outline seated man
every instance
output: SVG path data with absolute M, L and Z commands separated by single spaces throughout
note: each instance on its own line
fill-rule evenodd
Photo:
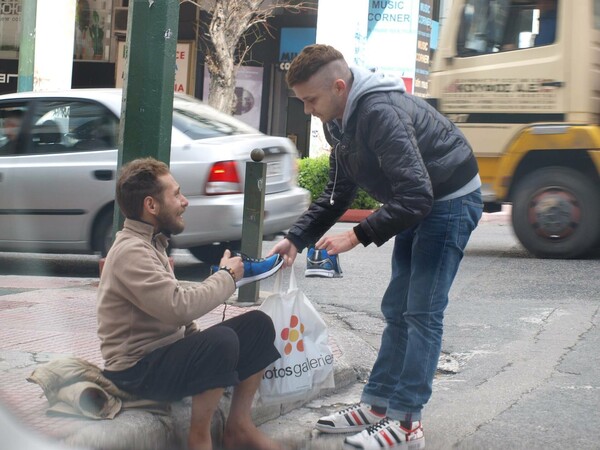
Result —
M 162 401 L 175 401 L 187 396 L 192 396 L 191 424 L 188 439 L 189 450 L 212 450 L 211 420 L 226 386 L 235 386 L 223 439 L 225 448 L 278 449 L 279 445 L 258 430 L 251 420 L 251 406 L 265 367 L 281 356 L 274 345 L 275 332 L 271 318 L 259 311 L 251 311 L 199 332 L 193 321 L 226 301 L 236 291 L 236 281 L 244 276 L 244 263 L 240 257 L 233 257 L 227 249 L 220 262 L 220 269 L 202 282 L 182 284 L 175 277 L 166 253 L 169 236 L 185 229 L 183 215 L 188 203 L 166 164 L 150 158 L 134 160 L 123 166 L 117 181 L 116 198 L 126 220 L 107 256 L 100 280 L 97 306 L 98 330 L 105 366 L 104 375 L 123 390 L 144 398 Z

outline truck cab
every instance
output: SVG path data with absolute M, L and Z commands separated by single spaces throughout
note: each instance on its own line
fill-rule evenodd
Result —
M 592 0 L 454 0 L 450 12 L 442 26 L 438 50 L 434 56 L 430 78 L 429 92 L 436 107 L 458 125 L 471 143 L 479 164 L 487 210 L 497 210 L 502 203 L 512 203 L 512 222 L 515 233 L 525 248 L 538 257 L 565 258 L 582 257 L 600 243 L 600 63 L 600 2 Z

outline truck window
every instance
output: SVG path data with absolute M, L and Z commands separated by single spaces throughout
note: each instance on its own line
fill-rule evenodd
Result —
M 596 29 L 600 29 L 600 0 L 594 0 L 594 25 Z
M 558 0 L 467 0 L 464 9 L 458 34 L 457 45 L 458 56 L 465 57 L 533 47 L 551 44 L 555 42 L 556 36 L 557 10 Z

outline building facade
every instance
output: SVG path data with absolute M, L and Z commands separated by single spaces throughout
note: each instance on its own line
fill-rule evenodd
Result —
M 440 12 L 445 10 L 444 0 L 317 0 L 314 8 L 298 14 L 280 12 L 269 19 L 272 36 L 266 36 L 253 46 L 247 64 L 237 73 L 238 106 L 233 114 L 268 134 L 288 136 L 295 141 L 301 156 L 317 154 L 326 147 L 319 133 L 321 124 L 304 114 L 302 103 L 285 84 L 285 73 L 293 57 L 306 45 L 317 42 L 330 44 L 339 48 L 350 62 L 391 72 L 404 79 L 408 90 L 418 95 L 426 96 L 429 60 L 435 45 Z M 118 87 L 122 85 L 129 0 L 67 0 L 76 2 L 71 86 L 75 88 L 96 87 Z M 182 3 L 180 7 L 175 91 L 207 99 L 208 75 L 204 65 L 204 56 L 199 39 L 207 25 L 207 14 L 191 3 Z M 0 0 L 0 93 L 16 92 L 17 88 L 22 4 L 22 0 Z

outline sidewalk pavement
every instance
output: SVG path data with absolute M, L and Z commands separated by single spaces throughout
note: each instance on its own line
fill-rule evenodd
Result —
M 36 276 L 0 276 L 0 369 L 2 380 L 0 387 L 0 413 L 3 408 L 27 430 L 69 447 L 110 450 L 117 449 L 137 450 L 168 449 L 184 449 L 189 426 L 191 402 L 189 398 L 172 404 L 171 414 L 165 417 L 142 411 L 125 410 L 121 412 L 112 420 L 94 420 L 76 417 L 47 415 L 48 402 L 40 386 L 26 381 L 36 367 L 56 358 L 76 356 L 102 367 L 102 362 L 96 330 L 96 298 L 98 278 L 63 278 Z M 332 317 L 323 317 L 329 326 L 331 347 L 335 358 L 334 373 L 336 387 L 328 392 L 335 391 L 356 382 L 358 377 L 371 365 L 373 356 L 353 358 L 365 362 L 365 367 L 354 367 L 348 362 L 346 349 L 354 351 L 351 347 L 361 348 L 359 352 L 370 351 L 359 344 L 349 331 Z M 257 425 L 261 425 L 309 402 L 311 397 L 302 401 L 288 405 L 255 406 L 253 419 Z M 213 434 L 216 440 L 220 438 L 229 402 L 224 398 L 213 422 Z M 197 321 L 202 329 L 222 321 L 223 309 L 222 305 Z M 226 318 L 233 317 L 259 305 L 229 304 L 225 310 Z M 6 432 L 0 423 L 0 436 Z

